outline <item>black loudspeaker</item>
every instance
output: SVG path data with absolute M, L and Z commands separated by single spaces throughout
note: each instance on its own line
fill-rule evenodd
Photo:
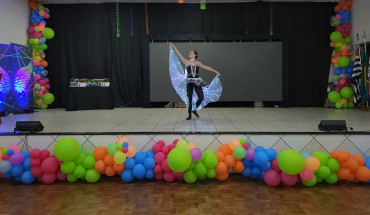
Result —
M 23 131 L 26 132 L 35 132 L 42 131 L 44 128 L 40 121 L 17 121 L 14 129 L 14 133 Z
M 339 130 L 343 130 L 347 131 L 346 122 L 345 120 L 321 120 L 320 124 L 318 126 L 319 130 L 324 131 Z

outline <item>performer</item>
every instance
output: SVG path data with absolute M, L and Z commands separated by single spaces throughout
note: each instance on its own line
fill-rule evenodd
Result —
M 190 51 L 189 56 L 190 60 L 185 59 L 180 52 L 172 42 L 170 45 L 176 53 L 177 55 L 185 66 L 186 70 L 185 69 L 186 77 L 186 90 L 188 101 L 188 110 L 189 116 L 185 119 L 189 121 L 192 117 L 191 112 L 198 118 L 199 118 L 197 111 L 204 99 L 204 95 L 203 88 L 207 85 L 204 81 L 199 75 L 199 67 L 209 71 L 214 72 L 220 77 L 220 73 L 214 69 L 208 66 L 204 65 L 200 62 L 196 60 L 198 57 L 198 53 L 194 50 Z M 195 107 L 194 109 L 192 101 L 193 99 L 193 93 L 194 89 L 198 98 L 196 101 Z M 220 94 L 222 90 L 222 86 L 220 85 L 221 89 Z M 219 95 L 217 98 L 218 99 Z

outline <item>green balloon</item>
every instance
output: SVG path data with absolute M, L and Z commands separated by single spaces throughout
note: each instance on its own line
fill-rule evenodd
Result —
M 187 183 L 194 183 L 196 182 L 198 178 L 194 172 L 193 170 L 187 170 L 184 174 L 184 181 Z
M 316 176 L 315 174 L 314 177 L 310 180 L 308 181 L 304 180 L 300 180 L 303 182 L 301 183 L 308 187 L 312 187 L 316 185 L 317 181 Z
M 115 143 L 113 143 L 109 145 L 107 149 L 107 150 L 110 155 L 114 155 L 115 154 L 117 150 L 116 149 L 116 145 L 118 144 Z
M 341 98 L 341 96 L 339 92 L 335 91 L 331 91 L 328 95 L 328 98 L 330 102 L 335 103 L 339 102 Z
M 325 181 L 329 184 L 333 184 L 337 182 L 338 180 L 337 174 L 336 173 L 332 173 L 330 176 L 325 179 Z
M 79 179 L 72 174 L 68 174 L 67 177 L 67 181 L 72 183 L 77 181 Z
M 246 139 L 242 138 L 241 140 L 240 138 L 240 143 L 242 146 L 245 142 L 246 144 Z
M 215 154 L 209 153 L 207 155 L 207 152 L 204 159 L 204 163 L 207 168 L 215 168 L 217 166 L 218 162 L 218 160 Z
M 189 169 L 189 170 L 194 169 L 194 168 L 196 164 L 196 162 L 194 161 L 192 161 L 190 166 Z
M 201 175 L 203 176 L 198 176 L 198 179 L 201 180 L 206 179 L 206 175 Z
M 47 109 L 48 105 L 44 103 L 39 107 L 42 109 Z
M 185 140 L 180 140 L 176 143 L 176 147 L 182 147 L 188 149 L 188 142 Z
M 55 34 L 53 30 L 50 28 L 46 27 L 42 33 L 43 37 L 45 37 L 47 39 L 51 39 L 53 38 Z
M 327 164 L 328 160 L 330 157 L 330 155 L 324 152 L 320 151 L 317 151 L 313 153 L 312 156 L 317 158 L 320 162 L 320 166 L 325 166 Z
M 85 178 L 87 182 L 92 183 L 93 183 L 97 182 L 100 178 L 100 176 L 101 174 L 94 169 L 88 169 L 86 172 Z
M 305 165 L 305 159 L 301 153 L 295 150 L 291 149 L 286 149 L 279 154 L 277 158 L 278 164 L 278 165 L 283 172 L 289 175 L 294 175 L 298 174 L 304 169 Z
M 78 155 L 80 151 L 80 146 L 76 139 L 69 137 L 64 137 L 57 141 L 57 142 L 54 147 L 54 153 L 57 158 L 62 161 L 71 161 L 75 159 Z
M 81 165 L 77 165 L 75 169 L 74 170 L 73 175 L 78 178 L 80 178 L 84 177 L 86 173 L 86 169 Z
M 122 151 L 118 151 L 114 154 L 113 159 L 116 164 L 120 164 L 124 163 L 125 159 L 126 161 L 126 156 Z
M 345 56 L 343 56 L 338 59 L 338 63 L 339 67 L 345 67 L 349 66 L 350 62 L 350 58 Z
M 82 165 L 84 161 L 84 160 L 87 156 L 85 153 L 81 152 L 80 152 L 78 156 L 77 155 L 76 159 L 74 159 L 75 164 L 78 165 Z
M 92 156 L 87 156 L 84 160 L 82 164 L 84 168 L 89 169 L 93 168 L 95 164 L 96 161 L 94 157 Z
M 177 172 L 183 172 L 189 168 L 191 164 L 192 158 L 190 153 L 188 149 L 181 147 L 177 147 L 173 149 L 172 149 L 168 155 L 167 159 L 168 165 L 172 171 Z
M 233 152 L 235 157 L 241 159 L 245 157 L 246 155 L 246 150 L 241 146 L 237 147 L 233 150 L 235 151 Z
M 344 104 L 341 106 L 345 109 L 347 109 L 349 107 L 348 103 Z
M 352 38 L 350 37 L 346 37 L 344 40 L 346 44 L 350 44 L 352 42 Z
M 43 102 L 43 103 L 48 104 L 49 104 L 53 103 L 55 98 L 53 94 L 49 93 L 45 93 L 47 94 L 44 94 L 41 98 Z
M 88 154 L 88 156 L 94 156 L 94 150 L 91 150 Z
M 194 173 L 199 177 L 203 177 L 207 175 L 207 167 L 202 163 L 200 162 L 196 164 L 194 169 Z
M 331 173 L 329 168 L 326 166 L 320 166 L 318 170 L 318 171 L 317 175 L 322 178 L 325 179 L 330 176 Z
M 215 178 L 217 174 L 216 170 L 213 168 L 212 169 L 208 169 L 207 173 L 207 177 L 210 178 Z
M 340 166 L 339 162 L 337 160 L 333 159 L 329 159 L 327 163 L 327 167 L 330 169 L 331 173 L 335 173 L 339 170 Z
M 76 166 L 74 162 L 72 161 L 66 161 L 68 162 L 63 162 L 61 166 L 61 170 L 64 174 L 69 175 L 67 174 L 72 174 L 74 170 L 74 169 Z
M 331 33 L 330 36 L 330 40 L 335 43 L 341 42 L 343 38 L 341 33 L 339 31 L 335 31 Z
M 34 84 L 34 88 L 38 88 L 37 89 L 41 87 L 40 84 Z
M 348 99 L 349 98 L 352 96 L 353 96 L 353 89 L 349 87 L 343 87 L 340 91 L 340 95 L 344 98 Z
M 350 101 L 347 103 L 349 108 L 352 109 L 354 108 L 354 102 Z
M 343 105 L 339 102 L 337 102 L 336 104 L 335 102 L 335 107 L 338 109 L 342 108 Z
M 324 179 L 317 176 L 316 177 L 317 182 L 322 182 Z
M 116 144 L 116 150 L 118 151 L 122 151 L 123 145 L 121 144 Z

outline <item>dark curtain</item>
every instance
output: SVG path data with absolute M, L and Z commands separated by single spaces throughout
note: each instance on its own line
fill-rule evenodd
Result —
M 330 57 L 332 50 L 329 46 L 329 36 L 332 30 L 329 24 L 329 18 L 334 12 L 335 3 L 277 3 L 256 2 L 252 3 L 207 4 L 206 10 L 200 10 L 199 4 L 148 4 L 149 25 L 150 35 L 181 35 L 185 34 L 202 35 L 226 35 L 230 37 L 243 35 L 252 38 L 263 37 L 268 38 L 270 34 L 270 12 L 272 12 L 273 33 L 283 39 L 285 59 L 284 66 L 287 81 L 285 85 L 287 98 L 286 106 L 323 106 L 326 96 L 326 88 L 330 63 Z M 115 106 L 145 106 L 149 101 L 149 42 L 145 34 L 144 4 L 120 4 L 120 22 L 121 38 L 116 38 L 116 13 L 115 4 L 76 4 L 72 5 L 48 5 L 52 17 L 47 23 L 55 32 L 55 38 L 48 42 L 47 59 L 49 63 L 49 76 L 51 83 L 51 91 L 56 97 L 55 103 L 57 107 L 65 107 L 67 102 L 69 78 L 100 78 L 107 77 L 111 78 L 111 87 Z

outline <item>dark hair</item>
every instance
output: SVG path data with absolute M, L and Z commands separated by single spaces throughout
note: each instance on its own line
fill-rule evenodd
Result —
M 198 55 L 196 50 L 192 50 L 196 56 L 195 59 L 199 58 L 198 57 Z

